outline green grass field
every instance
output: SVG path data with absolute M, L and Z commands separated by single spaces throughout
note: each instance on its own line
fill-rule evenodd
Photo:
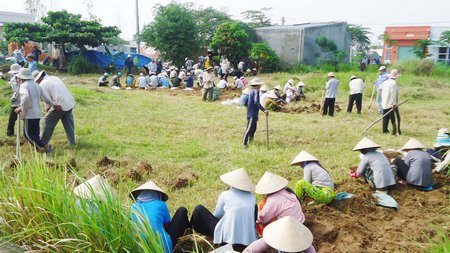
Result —
M 121 197 L 124 205 L 130 204 L 125 193 L 149 179 L 154 181 L 170 195 L 168 205 L 172 213 L 178 206 L 186 206 L 191 212 L 197 204 L 202 204 L 213 210 L 220 192 L 228 187 L 219 180 L 219 175 L 237 168 L 245 167 L 255 184 L 266 170 L 288 178 L 292 187 L 302 176 L 302 169 L 289 166 L 292 159 L 303 149 L 317 157 L 336 182 L 349 181 L 348 172 L 349 168 L 358 164 L 358 153 L 351 150 L 361 138 L 363 129 L 380 116 L 376 112 L 376 104 L 372 103 L 372 109 L 367 110 L 373 85 L 377 73 L 356 73 L 366 81 L 362 115 L 345 113 L 348 100 L 348 82 L 351 72 L 338 72 L 337 77 L 340 81 L 337 103 L 343 111 L 335 113 L 335 117 L 322 117 L 318 112 L 295 114 L 270 112 L 269 121 L 270 151 L 266 149 L 265 140 L 266 134 L 264 114 L 260 113 L 260 119 L 254 143 L 244 150 L 240 142 L 246 125 L 246 109 L 235 106 L 222 105 L 218 102 L 208 103 L 202 102 L 199 95 L 182 91 L 145 91 L 139 90 L 127 91 L 96 87 L 97 76 L 89 75 L 78 77 L 61 75 L 78 102 L 74 111 L 78 145 L 68 147 L 62 124 L 58 125 L 52 140 L 54 151 L 47 160 L 54 163 L 63 160 L 76 159 L 76 173 L 84 178 L 106 170 L 96 163 L 105 156 L 121 162 L 121 166 L 110 166 L 108 170 L 122 175 L 137 167 L 140 162 L 148 162 L 152 167 L 152 171 L 138 182 L 126 177 L 121 177 L 120 186 L 124 188 Z M 450 126 L 450 77 L 424 77 L 402 72 L 402 77 L 398 80 L 400 101 L 410 99 L 400 109 L 402 120 L 402 136 L 382 135 L 380 122 L 365 134 L 385 149 L 402 147 L 410 137 L 415 137 L 431 148 L 438 128 Z M 305 89 L 306 101 L 296 102 L 308 106 L 314 101 L 319 102 L 325 82 L 326 73 L 290 74 L 286 72 L 260 76 L 270 85 L 283 84 L 290 78 L 296 77 L 306 83 Z M 9 113 L 8 88 L 5 82 L 0 81 L 1 96 L 0 101 L 0 113 L 2 134 L 0 139 L 6 140 L 6 127 Z M 5 144 L 0 147 L 0 161 L 8 165 L 15 153 L 15 146 Z M 181 173 L 190 173 L 196 176 L 185 187 L 177 188 L 172 187 Z M 22 146 L 23 158 L 32 157 L 31 147 L 27 144 Z

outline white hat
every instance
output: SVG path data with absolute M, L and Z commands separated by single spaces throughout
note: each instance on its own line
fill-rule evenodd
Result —
M 235 80 L 239 78 L 236 76 L 233 77 L 234 81 Z
M 268 98 L 277 99 L 278 98 L 274 91 L 269 91 L 268 94 L 267 98 L 268 96 Z
M 188 59 L 188 57 L 185 57 L 185 61 L 189 60 Z
M 255 78 L 250 81 L 250 85 L 254 86 L 259 85 L 261 85 L 265 83 L 259 78 Z
M 288 180 L 282 177 L 272 173 L 266 171 L 259 181 L 258 182 L 255 188 L 255 192 L 258 194 L 269 194 L 277 192 L 287 187 L 288 185 Z
M 282 90 L 282 87 L 279 85 L 277 85 L 273 88 L 276 90 Z
M 29 80 L 33 79 L 33 77 L 30 69 L 26 68 L 21 68 L 19 72 L 18 73 L 17 75 L 16 73 L 16 77 L 24 80 Z
M 449 132 L 448 128 L 440 128 L 438 131 L 438 135 L 445 134 L 449 134 Z
M 302 162 L 311 161 L 318 161 L 318 159 L 310 154 L 303 150 L 294 158 L 294 159 L 291 163 L 291 165 L 298 165 Z
M 402 148 L 402 150 L 420 149 L 424 149 L 427 147 L 415 138 L 411 138 Z
M 145 74 L 141 73 L 138 75 L 142 76 Z
M 131 57 L 131 54 L 128 54 L 127 57 Z
M 162 194 L 162 199 L 163 201 L 167 201 L 169 197 L 168 196 L 162 189 L 157 186 L 152 180 L 148 181 L 142 185 L 133 190 L 130 194 L 130 197 L 134 199 L 137 199 L 138 195 L 144 190 L 151 190 L 159 192 Z
M 302 82 L 300 81 L 299 81 L 299 84 L 298 82 L 297 87 L 302 87 L 306 85 Z
M 10 71 L 7 72 L 10 74 L 17 74 L 20 70 L 22 68 L 19 64 L 15 63 L 10 66 Z
M 292 85 L 293 83 L 294 85 L 294 80 L 293 79 L 289 79 L 288 82 L 288 83 Z
M 113 187 L 111 187 L 107 180 L 101 175 L 97 175 L 93 177 L 74 188 L 73 192 L 77 196 L 81 198 L 92 200 L 98 199 L 99 200 L 106 200 L 108 196 L 116 197 L 116 193 Z
M 391 79 L 395 79 L 399 77 L 400 77 L 399 71 L 397 69 L 393 69 L 390 71 L 389 78 Z
M 334 73 L 333 72 L 329 72 L 328 75 L 328 77 L 335 77 Z
M 310 230 L 297 219 L 290 216 L 287 216 L 271 223 L 264 228 L 263 233 L 263 237 L 266 243 L 273 248 L 279 251 L 288 252 L 301 252 L 309 248 L 312 244 L 313 240 L 313 236 Z
M 251 70 L 249 69 L 247 69 L 246 72 L 251 72 Z
M 32 77 L 35 78 L 39 72 L 39 70 L 34 70 L 32 73 Z
M 241 168 L 227 173 L 220 176 L 220 178 L 222 181 L 230 186 L 243 191 L 254 192 L 255 188 L 250 178 L 245 170 L 246 169 Z
M 351 80 L 358 78 L 354 75 L 353 74 L 350 78 L 350 80 Z
M 34 78 L 34 80 L 36 83 L 38 79 L 39 80 L 42 76 L 43 75 L 45 75 L 46 74 L 44 70 L 40 71 Z
M 248 95 L 250 94 L 251 90 L 252 89 L 248 87 L 244 89 L 243 89 L 242 93 Z
M 356 151 L 364 149 L 375 148 L 379 148 L 380 146 L 380 145 L 374 142 L 368 138 L 366 137 L 364 137 L 353 149 L 353 151 Z
M 159 73 L 157 77 L 160 78 L 164 77 L 166 76 L 162 73 L 160 73 L 160 75 Z
M 263 91 L 269 91 L 270 90 L 268 86 L 266 85 L 264 85 L 258 90 Z
M 378 70 L 380 71 L 385 70 L 386 70 L 386 66 L 380 66 Z

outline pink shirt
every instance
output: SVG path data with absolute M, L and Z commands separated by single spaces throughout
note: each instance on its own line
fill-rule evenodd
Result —
M 302 223 L 306 220 L 300 203 L 296 197 L 296 195 L 283 189 L 279 191 L 272 194 L 268 195 L 266 203 L 261 211 L 259 211 L 257 220 L 259 223 L 266 224 L 274 218 L 279 219 L 288 216 L 298 219 Z

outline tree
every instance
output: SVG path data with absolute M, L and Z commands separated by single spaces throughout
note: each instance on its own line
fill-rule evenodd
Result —
M 253 43 L 252 46 L 250 54 L 250 58 L 252 61 L 256 61 L 258 65 L 258 69 L 262 70 L 262 72 L 272 72 L 277 70 L 279 66 L 279 58 L 275 51 L 266 43 Z
M 450 30 L 448 31 L 446 31 L 442 32 L 440 38 L 438 42 L 442 45 L 447 46 L 449 46 L 450 44 Z
M 432 43 L 432 40 L 428 39 L 422 39 L 424 40 L 419 40 L 414 43 L 414 46 L 412 50 L 415 55 L 419 58 L 423 59 L 431 55 L 428 52 L 428 45 L 429 47 Z
M 355 25 L 349 24 L 347 27 L 347 31 L 350 35 L 351 39 L 351 47 L 357 52 L 364 52 L 369 50 L 370 45 L 370 41 L 369 37 L 372 33 L 369 30 L 369 28 L 366 28 L 359 25 Z
M 46 9 L 43 3 L 42 4 L 42 0 L 25 0 L 24 6 L 27 13 L 32 14 L 34 17 L 35 21 L 39 20 L 44 14 L 45 16 Z
M 217 10 L 211 7 L 202 9 L 194 10 L 194 13 L 198 28 L 199 34 L 199 41 L 200 47 L 204 48 L 208 47 L 212 40 L 214 36 L 215 32 L 221 24 L 232 20 L 227 13 Z
M 244 57 L 248 57 L 251 46 L 251 42 L 249 40 L 249 36 L 243 26 L 238 22 L 232 21 L 223 23 L 217 30 L 210 45 L 210 48 L 215 51 L 221 56 L 225 56 L 233 65 L 237 65 L 240 59 Z
M 18 42 L 21 46 L 30 41 L 39 42 L 43 42 L 46 40 L 46 36 L 48 32 L 48 26 L 35 23 L 6 23 L 4 27 L 4 33 L 5 37 L 8 42 Z
M 315 43 L 319 46 L 321 52 L 316 55 L 320 58 L 319 62 L 325 64 L 329 64 L 334 66 L 337 67 L 339 63 L 341 63 L 344 59 L 346 55 L 344 51 L 339 49 L 334 41 L 324 36 L 320 36 L 315 39 Z
M 248 10 L 244 12 L 241 13 L 241 14 L 246 22 L 250 27 L 254 28 L 270 26 L 272 25 L 270 16 L 268 17 L 266 12 L 270 11 L 273 8 L 262 8 L 259 10 Z
M 189 9 L 177 3 L 172 3 L 166 6 L 158 5 L 155 9 L 155 17 L 151 24 L 145 26 L 141 34 L 141 40 L 150 46 L 154 47 L 160 51 L 163 58 L 170 61 L 179 66 L 184 64 L 184 57 L 190 57 L 199 50 L 198 27 L 193 12 Z

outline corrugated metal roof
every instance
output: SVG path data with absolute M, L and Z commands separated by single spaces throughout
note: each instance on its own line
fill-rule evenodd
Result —
M 290 25 L 278 25 L 266 27 L 256 28 L 256 30 L 302 30 L 306 28 L 315 27 L 325 26 L 330 25 L 341 24 L 346 22 L 316 22 L 314 23 L 305 23 Z

